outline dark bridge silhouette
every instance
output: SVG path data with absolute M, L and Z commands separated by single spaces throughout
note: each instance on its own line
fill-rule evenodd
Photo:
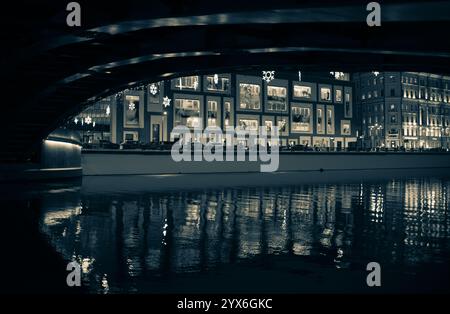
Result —
M 20 0 L 13 3 L 14 8 L 3 12 L 2 74 L 4 83 L 4 98 L 1 124 L 3 139 L 0 150 L 0 161 L 25 161 L 39 142 L 69 117 L 100 98 L 136 85 L 191 73 L 253 69 L 269 65 L 273 68 L 310 70 L 363 71 L 405 70 L 450 73 L 450 43 L 447 39 L 450 22 L 450 3 L 439 1 L 393 1 L 382 4 L 382 27 L 368 27 L 366 23 L 368 1 L 284 1 L 169 1 L 79 1 L 82 9 L 82 26 L 70 28 L 66 24 L 66 3 L 59 1 L 40 1 L 32 4 Z

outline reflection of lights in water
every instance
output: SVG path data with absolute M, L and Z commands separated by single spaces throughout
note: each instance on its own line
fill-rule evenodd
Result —
M 57 225 L 72 217 L 80 214 L 81 212 L 81 206 L 78 206 L 78 207 L 66 209 L 65 210 L 53 211 L 49 211 L 45 213 L 44 220 L 44 224 L 47 226 L 52 226 Z
M 93 264 L 95 261 L 95 259 L 94 258 L 90 258 L 86 257 L 87 258 L 83 258 L 81 264 L 81 269 L 83 274 L 88 274 L 92 269 Z
M 44 214 L 44 222 L 54 223 L 55 228 L 45 228 L 53 244 L 65 257 L 82 252 L 92 252 L 92 260 L 78 259 L 84 263 L 83 274 L 86 269 L 95 274 L 96 288 L 99 292 L 111 290 L 116 291 L 116 285 L 127 285 L 130 277 L 139 277 L 144 267 L 148 274 L 158 276 L 163 272 L 183 273 L 204 271 L 208 272 L 233 261 L 246 262 L 263 253 L 269 258 L 290 258 L 290 253 L 299 256 L 328 256 L 337 268 L 349 268 L 360 252 L 361 247 L 353 246 L 353 239 L 364 239 L 364 254 L 376 253 L 387 260 L 401 263 L 416 264 L 429 259 L 431 250 L 442 250 L 442 240 L 448 240 L 448 228 L 444 227 L 448 213 L 447 195 L 444 187 L 439 184 L 427 184 L 415 181 L 410 184 L 402 181 L 383 184 L 303 186 L 286 189 L 277 188 L 265 190 L 251 189 L 225 189 L 218 192 L 201 192 L 154 194 L 149 201 L 142 202 L 136 197 L 132 207 L 128 203 L 132 197 L 122 198 L 114 196 L 114 200 L 108 200 L 109 212 L 92 211 L 82 217 L 81 236 L 74 237 L 80 219 L 69 214 L 61 215 L 60 219 Z M 98 261 L 107 254 L 117 254 L 111 250 L 111 243 L 100 245 L 104 240 L 109 241 L 122 241 L 122 259 L 112 259 L 110 263 L 124 263 L 125 265 L 112 264 L 110 269 Z M 112 279 L 111 269 L 115 269 L 121 266 L 130 274 L 121 282 Z M 118 223 L 126 233 L 124 237 L 117 235 L 115 227 Z M 86 204 L 94 204 L 95 196 L 86 196 Z M 396 238 L 399 232 L 404 232 L 405 240 Z M 128 240 L 129 233 L 133 235 L 133 241 Z M 92 265 L 94 256 L 98 262 Z M 81 208 L 71 210 L 81 212 Z M 117 216 L 122 211 L 123 217 Z M 358 216 L 354 220 L 353 213 Z
M 368 210 L 369 210 L 372 222 L 380 223 L 383 222 L 384 199 L 384 195 L 380 187 L 379 186 L 377 190 L 373 189 L 370 193 L 370 202 Z
M 167 219 L 164 219 L 163 232 L 162 231 L 163 236 L 162 243 L 163 245 L 167 245 L 166 239 L 167 233 L 168 224 L 167 223 Z
M 293 246 L 293 252 L 295 255 L 304 256 L 309 256 L 311 253 L 311 247 L 312 246 L 299 243 L 294 243 Z
M 76 224 L 76 229 L 75 234 L 78 235 L 81 233 L 81 229 L 82 230 L 80 221 L 77 221 Z
M 198 204 L 191 203 L 186 205 L 186 209 L 187 213 L 185 225 L 190 225 L 193 223 L 198 224 L 200 217 L 200 205 Z
M 104 274 L 101 281 L 101 287 L 103 288 L 103 292 L 106 293 L 110 292 L 109 291 L 109 286 L 107 278 L 107 274 Z
M 325 247 L 331 247 L 331 242 L 330 238 L 324 237 L 322 238 L 321 238 L 319 242 Z
M 210 201 L 212 202 L 209 202 L 207 212 L 207 220 L 212 221 L 216 220 L 215 219 L 216 215 L 217 202 L 214 201 Z

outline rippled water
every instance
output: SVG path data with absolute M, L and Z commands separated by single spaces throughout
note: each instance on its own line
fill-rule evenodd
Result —
M 212 190 L 157 193 L 153 192 L 93 194 L 78 191 L 46 194 L 41 204 L 40 230 L 47 235 L 52 246 L 67 260 L 77 260 L 82 264 L 83 282 L 93 292 L 104 293 L 127 292 L 260 292 L 321 292 L 359 291 L 366 288 L 366 264 L 374 260 L 381 264 L 383 272 L 383 285 L 396 292 L 427 286 L 427 291 L 450 290 L 448 280 L 440 270 L 449 268 L 450 254 L 449 179 L 417 178 L 412 179 L 352 184 L 318 184 L 295 186 L 255 188 L 227 188 Z

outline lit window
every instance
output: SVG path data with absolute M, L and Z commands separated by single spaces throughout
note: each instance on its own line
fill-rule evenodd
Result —
M 266 130 L 268 133 L 271 132 L 273 126 L 273 122 L 270 120 L 265 120 L 264 122 Z
M 228 92 L 230 87 L 229 80 L 228 78 L 224 77 L 217 77 L 215 81 L 214 76 L 207 76 L 207 90 L 209 91 L 213 91 Z
M 239 84 L 240 92 L 240 108 L 242 109 L 259 110 L 260 108 L 260 95 L 261 89 L 259 85 L 253 84 L 241 83 Z
M 311 108 L 309 107 L 292 107 L 291 114 L 291 121 L 292 125 L 291 126 L 293 131 L 302 132 L 311 132 L 312 130 L 312 115 Z
M 140 108 L 140 100 L 139 96 L 130 95 L 126 95 L 125 99 L 124 108 L 124 123 L 125 127 L 139 127 L 140 125 L 141 118 L 140 113 L 141 115 Z
M 310 86 L 294 85 L 294 97 L 301 98 L 305 98 L 310 99 L 312 96 L 312 89 Z
M 348 120 L 342 120 L 341 123 L 341 135 L 351 135 L 351 122 Z
M 231 103 L 229 102 L 225 102 L 224 105 L 224 111 L 225 117 L 224 122 L 225 120 L 225 126 L 231 126 L 232 122 L 231 124 L 232 115 L 231 108 Z
M 317 133 L 322 134 L 325 132 L 324 125 L 323 109 L 319 108 L 317 110 L 316 121 L 317 129 Z
M 181 78 L 174 79 L 175 85 L 175 87 L 181 90 L 184 89 L 188 89 L 197 90 L 199 86 L 199 77 L 197 76 L 189 76 L 187 77 L 179 77 Z
M 345 95 L 344 113 L 344 114 L 346 118 L 351 118 L 352 116 L 352 109 L 351 94 L 348 92 L 346 92 Z
M 269 86 L 267 88 L 267 110 L 270 111 L 287 111 L 286 98 L 287 91 L 285 87 L 281 87 Z
M 258 124 L 259 124 L 258 120 L 254 119 L 239 119 L 239 126 L 242 130 L 257 131 L 258 129 Z
M 337 102 L 341 102 L 342 100 L 342 90 L 340 89 L 336 89 L 335 92 L 335 101 Z
M 331 101 L 331 89 L 329 88 L 321 88 L 320 90 L 321 100 L 324 101 Z
M 333 134 L 335 133 L 334 120 L 334 108 L 327 108 L 327 133 L 329 134 Z
M 201 127 L 200 108 L 200 101 L 192 99 L 175 99 L 175 125 L 183 125 L 192 128 Z
M 218 114 L 218 109 L 217 111 L 218 106 L 217 101 L 208 101 L 207 121 L 207 126 L 218 126 L 217 122 Z

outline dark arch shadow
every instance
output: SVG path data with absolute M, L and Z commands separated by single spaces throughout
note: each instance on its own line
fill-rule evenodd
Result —
M 220 2 L 215 6 L 203 7 L 182 5 L 177 9 L 177 1 L 171 1 L 152 11 L 139 12 L 140 1 L 131 1 L 122 12 L 119 6 L 111 4 L 109 15 L 102 14 L 100 5 L 87 5 L 87 10 L 92 9 L 99 17 L 94 21 L 89 15 L 86 28 L 76 32 L 44 23 L 30 35 L 34 41 L 29 49 L 23 49 L 5 65 L 6 91 L 4 117 L 1 126 L 3 133 L 7 135 L 0 154 L 0 160 L 22 158 L 51 131 L 69 117 L 100 98 L 140 84 L 192 73 L 237 71 L 267 67 L 296 71 L 300 68 L 305 70 L 376 71 L 415 71 L 450 73 L 450 42 L 443 40 L 450 25 L 444 9 L 450 7 L 446 2 L 398 1 L 383 10 L 385 21 L 381 28 L 369 28 L 365 23 L 366 12 L 363 5 L 354 1 L 344 1 L 340 7 L 329 1 L 296 4 L 291 1 L 261 2 L 261 6 L 257 8 L 243 4 L 241 8 Z M 56 13 L 58 24 L 65 15 L 52 6 Z M 51 31 L 49 36 L 42 36 Z

